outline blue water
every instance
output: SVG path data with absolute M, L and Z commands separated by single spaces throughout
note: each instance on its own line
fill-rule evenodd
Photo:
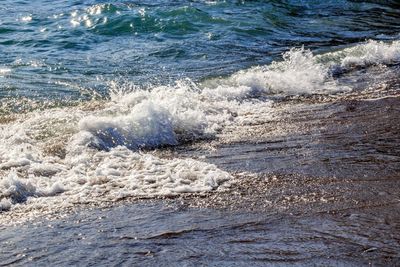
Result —
M 44 1 L 19 1 L 3 0 L 0 9 L 0 69 L 7 69 L 0 76 L 0 97 L 24 97 L 44 100 L 55 99 L 59 100 L 84 99 L 107 96 L 108 82 L 118 80 L 131 81 L 138 85 L 168 84 L 183 77 L 198 80 L 228 74 L 251 66 L 267 64 L 292 47 L 304 46 L 315 51 L 325 51 L 370 39 L 389 39 L 398 34 L 400 27 L 400 9 L 397 1 L 183 1 Z
M 395 266 L 400 262 L 399 230 L 400 156 L 400 1 L 290 0 L 254 1 L 160 1 L 83 1 L 51 0 L 19 1 L 3 0 L 0 4 L 0 266 L 76 265 L 167 266 L 306 266 L 310 265 L 355 266 L 371 264 Z

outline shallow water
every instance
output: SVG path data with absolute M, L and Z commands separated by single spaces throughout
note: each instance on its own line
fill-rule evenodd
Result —
M 97 1 L 7 2 L 0 7 L 0 183 L 0 265 L 39 265 L 55 263 L 61 265 L 135 264 L 148 265 L 211 265 L 220 266 L 312 264 L 356 266 L 361 264 L 396 265 L 399 261 L 399 214 L 400 130 L 399 126 L 400 74 L 399 5 L 394 1 L 311 1 L 179 1 L 174 3 L 137 1 L 105 3 Z
M 343 212 L 338 216 L 326 215 L 277 215 L 273 213 L 245 212 L 230 212 L 205 209 L 190 209 L 156 203 L 149 204 L 131 204 L 103 210 L 90 210 L 62 219 L 9 228 L 1 231 L 2 249 L 0 253 L 3 265 L 17 265 L 32 266 L 53 264 L 62 265 L 119 265 L 128 266 L 139 264 L 143 266 L 175 266 L 178 262 L 184 266 L 200 265 L 213 266 L 263 266 L 267 265 L 282 266 L 326 265 L 333 266 L 357 266 L 371 263 L 376 264 L 393 263 L 393 257 L 399 257 L 398 230 L 398 214 L 376 215 L 374 209 L 355 213 Z

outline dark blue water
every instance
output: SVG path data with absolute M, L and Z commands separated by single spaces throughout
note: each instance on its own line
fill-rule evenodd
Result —
M 318 52 L 370 39 L 388 39 L 397 34 L 400 28 L 400 10 L 397 1 L 115 1 L 12 1 L 4 0 L 0 8 L 0 68 L 4 70 L 0 75 L 0 97 L 12 96 L 46 99 L 83 99 L 97 95 L 93 91 L 106 95 L 108 90 L 107 82 L 115 80 L 129 80 L 139 85 L 168 84 L 178 79 L 187 77 L 197 80 L 231 73 L 248 67 L 267 63 L 292 47 L 303 45 Z

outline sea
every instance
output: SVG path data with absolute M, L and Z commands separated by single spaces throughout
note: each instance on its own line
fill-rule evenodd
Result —
M 0 7 L 0 266 L 357 266 L 371 264 L 375 266 L 397 266 L 400 262 L 400 3 L 396 1 L 327 0 L 213 1 L 199 0 L 153 1 L 37 0 L 2 0 Z

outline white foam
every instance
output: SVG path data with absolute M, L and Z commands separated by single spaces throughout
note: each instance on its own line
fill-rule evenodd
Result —
M 216 166 L 191 159 L 162 159 L 150 154 L 144 154 L 132 151 L 124 147 L 117 147 L 107 151 L 87 151 L 78 158 L 72 157 L 66 160 L 73 167 L 69 172 L 74 174 L 75 178 L 69 180 L 69 187 L 79 190 L 73 194 L 86 200 L 87 196 L 100 195 L 105 196 L 106 199 L 113 200 L 130 196 L 140 196 L 173 195 L 184 192 L 203 192 L 225 187 L 229 184 L 228 181 L 232 178 L 230 174 L 220 170 Z M 91 165 L 86 163 L 91 161 Z
M 217 129 L 232 121 L 243 104 L 238 99 L 245 100 L 247 96 L 240 89 L 235 93 L 233 88 L 227 92 L 216 90 L 218 97 L 214 98 L 210 92 L 203 91 L 189 81 L 182 81 L 173 86 L 156 87 L 151 90 L 135 90 L 129 93 L 114 92 L 111 99 L 102 109 L 86 110 L 73 107 L 31 112 L 8 124 L 0 126 L 0 176 L 8 183 L 0 189 L 3 194 L 0 198 L 3 209 L 22 207 L 20 203 L 31 207 L 53 206 L 95 201 L 114 201 L 118 199 L 131 196 L 150 197 L 160 195 L 173 195 L 192 192 L 204 192 L 224 189 L 230 186 L 232 176 L 214 165 L 191 159 L 162 159 L 149 153 L 137 152 L 137 148 L 151 148 L 166 145 L 175 145 L 185 140 L 206 137 L 215 133 Z M 9 188 L 18 184 L 18 192 L 23 192 L 23 198 L 19 199 L 8 197 Z M 65 159 L 56 155 L 63 153 L 52 153 L 60 146 L 64 150 Z M 8 180 L 10 173 L 14 173 L 15 178 Z M 263 101 L 259 103 L 267 106 Z
M 94 109 L 81 106 L 29 112 L 6 124 L 0 124 L 0 211 L 23 207 L 72 205 L 83 202 L 112 201 L 131 196 L 150 197 L 162 195 L 174 195 L 191 192 L 205 192 L 227 189 L 233 180 L 231 175 L 211 164 L 188 158 L 160 158 L 150 152 L 140 152 L 139 149 L 157 148 L 167 145 L 177 145 L 187 141 L 218 136 L 219 131 L 227 126 L 257 123 L 259 119 L 265 120 L 272 111 L 272 101 L 267 98 L 272 93 L 290 94 L 317 93 L 330 93 L 344 89 L 338 87 L 329 73 L 332 66 L 344 66 L 393 63 L 399 59 L 399 42 L 387 43 L 370 42 L 342 51 L 316 56 L 304 49 L 293 49 L 283 55 L 283 61 L 235 73 L 231 77 L 206 82 L 200 86 L 188 80 L 179 81 L 173 85 L 142 89 L 126 84 L 110 83 L 111 99 Z
M 294 48 L 283 54 L 282 61 L 274 61 L 269 65 L 256 67 L 246 70 L 240 71 L 227 79 L 212 82 L 214 86 L 231 87 L 242 88 L 242 91 L 249 95 L 282 94 L 300 94 L 323 93 L 330 93 L 348 89 L 339 87 L 332 78 L 329 72 L 329 65 L 318 62 L 318 57 L 314 56 L 312 52 L 303 48 Z
M 390 43 L 387 43 L 380 41 L 371 40 L 366 43 L 354 46 L 343 50 L 330 53 L 324 54 L 318 57 L 324 61 L 330 60 L 344 68 L 361 67 L 377 64 L 392 64 L 400 62 L 400 41 L 394 41 Z
M 339 86 L 333 78 L 331 74 L 332 70 L 339 67 L 343 70 L 355 67 L 365 67 L 370 65 L 383 64 L 392 64 L 400 62 L 400 41 L 396 41 L 389 43 L 374 41 L 372 40 L 365 43 L 334 52 L 319 55 L 315 55 L 309 50 L 302 48 L 293 48 L 289 51 L 283 54 L 282 61 L 274 61 L 270 65 L 251 68 L 234 74 L 230 78 L 214 81 L 208 81 L 205 86 L 221 87 L 225 89 L 234 87 L 241 88 L 244 94 L 252 95 L 273 94 L 279 93 L 288 94 L 299 94 L 332 93 L 340 91 L 349 91 L 351 88 L 344 86 Z
M 162 107 L 149 101 L 146 101 L 134 106 L 128 114 L 119 115 L 115 116 L 101 117 L 90 116 L 80 121 L 80 130 L 89 132 L 92 136 L 86 136 L 86 144 L 92 143 L 96 147 L 102 149 L 118 146 L 125 146 L 132 149 L 158 147 L 162 145 L 175 145 L 178 143 L 174 132 L 173 119 L 170 113 Z
M 16 204 L 25 202 L 30 197 L 38 197 L 53 196 L 60 193 L 64 191 L 63 187 L 59 183 L 55 183 L 50 186 L 45 186 L 42 180 L 38 182 L 36 178 L 23 180 L 19 178 L 14 169 L 7 176 L 0 178 L 0 210 L 9 210 L 12 206 Z
M 123 93 L 115 89 L 109 106 L 103 110 L 81 120 L 79 124 L 79 133 L 73 136 L 71 150 L 80 145 L 89 146 L 105 150 L 121 145 L 133 149 L 158 147 L 164 145 L 175 145 L 188 140 L 194 140 L 212 136 L 220 129 L 235 120 L 236 116 L 250 103 L 254 107 L 258 101 L 258 112 L 268 112 L 270 109 L 269 100 L 259 101 L 253 98 L 252 89 L 244 86 L 236 87 L 220 87 L 212 89 L 201 89 L 195 84 L 189 81 L 180 81 L 172 86 L 162 86 L 147 90 L 134 89 L 131 93 Z M 116 84 L 112 86 L 119 88 Z
M 302 49 L 293 49 L 283 55 L 283 62 L 274 62 L 269 66 L 267 68 L 261 69 L 262 73 L 262 79 L 258 78 L 257 81 L 257 87 L 262 86 L 261 80 L 265 83 L 263 90 L 265 88 L 270 92 L 278 93 L 282 92 L 293 93 L 315 93 L 326 89 L 324 83 L 328 78 L 327 71 L 327 67 L 321 64 L 316 63 L 311 51 L 306 50 Z M 248 83 L 249 77 L 244 76 L 234 77 L 241 84 Z

